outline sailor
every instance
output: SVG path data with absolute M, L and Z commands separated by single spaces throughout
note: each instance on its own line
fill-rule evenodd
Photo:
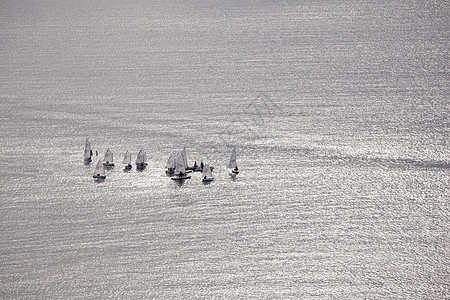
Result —
M 201 169 L 203 169 L 204 165 L 202 161 L 200 165 Z

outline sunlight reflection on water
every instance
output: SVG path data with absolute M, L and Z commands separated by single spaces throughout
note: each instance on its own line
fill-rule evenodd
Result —
M 446 47 L 444 15 L 439 3 L 337 3 L 273 3 L 267 2 L 209 4 L 200 0 L 176 6 L 158 1 L 135 3 L 110 2 L 70 3 L 5 3 L 2 15 L 0 35 L 6 43 L 0 57 L 5 67 L 0 71 L 1 81 L 2 164 L 0 180 L 2 186 L 0 255 L 2 262 L 0 277 L 2 298 L 36 297 L 41 298 L 300 298 L 444 298 L 447 294 L 449 164 L 446 81 L 441 55 Z M 214 166 L 214 182 L 204 185 L 198 172 L 180 186 L 165 175 L 165 163 L 170 153 L 181 151 L 186 146 L 189 164 L 207 162 Z M 107 148 L 113 150 L 116 166 L 107 171 L 107 180 L 95 181 L 92 176 L 97 159 L 102 159 Z M 83 164 L 83 145 L 87 137 L 98 154 L 91 164 Z M 232 177 L 227 166 L 232 147 L 237 149 L 240 174 Z M 138 149 L 147 150 L 149 167 L 138 172 L 134 163 Z M 122 159 L 126 150 L 133 154 L 133 169 L 124 173 Z

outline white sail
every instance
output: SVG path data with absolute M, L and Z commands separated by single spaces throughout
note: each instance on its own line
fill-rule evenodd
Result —
M 186 171 L 184 163 L 183 156 L 181 155 L 177 157 L 176 162 L 175 170 L 175 174 L 179 174 L 180 172 L 184 174 Z
M 231 168 L 236 168 L 237 164 L 236 159 L 236 152 L 235 147 L 232 151 L 231 158 L 230 156 L 230 161 L 228 167 Z
M 184 147 L 181 153 L 182 159 L 183 165 L 184 163 L 184 168 L 186 169 L 188 165 L 187 164 L 186 150 L 185 147 Z
M 145 163 L 147 160 L 147 155 L 145 151 L 143 151 L 143 162 Z
M 113 161 L 113 154 L 110 150 L 109 147 L 106 152 L 104 157 L 104 161 L 107 162 L 112 163 Z
M 136 160 L 136 164 L 143 164 L 145 160 L 145 154 L 144 150 L 140 149 L 142 150 L 139 150 Z
M 167 160 L 166 167 L 167 169 L 171 169 L 175 168 L 175 164 L 176 158 L 175 154 L 171 154 L 169 157 L 168 162 Z
M 204 164 L 202 173 L 202 177 L 204 177 L 211 178 L 212 176 L 212 172 L 210 166 L 208 164 Z
M 122 163 L 125 164 L 131 164 L 131 153 L 127 150 L 126 152 Z
M 90 160 L 91 158 L 91 145 L 87 138 L 86 140 L 84 154 L 84 159 L 86 160 Z
M 100 162 L 100 159 L 97 164 L 95 169 L 94 176 L 105 176 L 105 169 L 104 165 Z

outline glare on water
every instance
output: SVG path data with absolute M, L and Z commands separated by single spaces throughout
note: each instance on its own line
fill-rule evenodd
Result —
M 443 1 L 402 1 L 390 4 L 380 1 L 341 2 L 317 1 L 254 1 L 247 3 L 194 0 L 183 3 L 153 0 L 124 3 L 120 1 L 11 1 L 1 4 L 0 89 L 2 135 L 1 182 L 0 298 L 295 298 L 371 298 L 442 299 L 448 297 L 449 207 L 448 81 L 446 56 L 448 36 L 446 7 Z M 191 178 L 178 185 L 165 174 L 165 164 L 170 154 L 180 152 L 185 146 L 189 165 L 204 162 L 214 166 L 214 182 L 203 184 L 200 173 L 191 173 Z M 116 165 L 106 170 L 107 180 L 93 180 L 94 167 L 110 148 Z M 148 167 L 138 172 L 134 163 L 139 149 L 146 150 Z M 82 162 L 85 139 L 90 139 L 94 154 L 92 164 Z M 235 146 L 240 174 L 232 176 L 227 165 Z M 128 149 L 132 154 L 132 170 L 124 172 L 123 156 Z

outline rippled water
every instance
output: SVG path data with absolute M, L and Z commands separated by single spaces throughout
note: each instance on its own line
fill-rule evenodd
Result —
M 0 61 L 1 183 L 0 298 L 252 298 L 443 299 L 449 297 L 449 191 L 450 173 L 448 81 L 448 4 L 444 1 L 246 1 L 120 1 L 3 1 L 0 5 Z M 204 161 L 214 166 L 215 182 L 205 186 L 197 173 L 181 187 L 165 176 L 164 165 L 170 153 L 186 148 L 189 163 Z M 84 139 L 89 138 L 101 158 L 108 147 L 115 155 L 116 167 L 108 171 L 106 181 L 99 183 L 92 179 L 94 164 L 83 164 Z M 144 171 L 123 172 L 120 162 L 127 149 L 135 156 L 140 147 L 147 151 L 150 166 Z M 232 147 L 236 146 L 241 174 L 232 179 L 226 167 Z

